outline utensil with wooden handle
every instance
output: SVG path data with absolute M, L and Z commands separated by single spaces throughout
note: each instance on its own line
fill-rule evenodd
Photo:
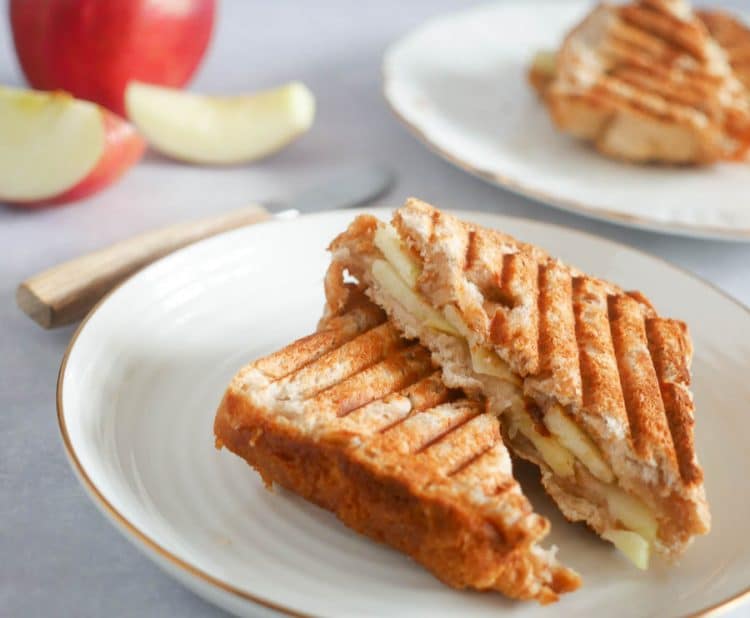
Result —
M 99 300 L 120 283 L 143 267 L 172 252 L 195 242 L 226 231 L 276 218 L 286 218 L 320 210 L 361 206 L 382 196 L 392 187 L 394 178 L 390 170 L 374 165 L 348 167 L 325 183 L 308 189 L 284 204 L 256 204 L 231 212 L 194 221 L 185 222 L 148 232 L 119 242 L 108 247 L 63 263 L 30 277 L 19 285 L 16 296 L 19 307 L 44 328 L 53 328 L 72 323 L 83 318 Z

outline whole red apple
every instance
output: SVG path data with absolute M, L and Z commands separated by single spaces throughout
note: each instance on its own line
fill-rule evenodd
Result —
M 23 71 L 32 87 L 45 90 L 63 89 L 80 98 L 96 102 L 124 116 L 124 90 L 130 79 L 173 87 L 181 87 L 190 79 L 204 54 L 211 36 L 216 8 L 216 0 L 10 0 L 10 17 L 15 47 Z

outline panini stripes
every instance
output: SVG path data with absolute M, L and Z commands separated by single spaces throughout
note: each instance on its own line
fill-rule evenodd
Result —
M 670 526 L 674 537 L 664 540 L 663 553 L 679 555 L 694 534 L 706 532 L 709 525 L 702 474 L 694 449 L 694 414 L 689 371 L 692 349 L 686 326 L 678 321 L 660 317 L 648 299 L 640 292 L 627 292 L 611 283 L 586 274 L 500 232 L 463 222 L 413 198 L 394 214 L 393 225 L 410 252 L 417 257 L 421 273 L 417 281 L 417 292 L 433 307 L 444 311 L 450 305 L 465 321 L 469 346 L 490 346 L 523 382 L 523 396 L 532 400 L 540 416 L 551 404 L 558 404 L 596 443 L 619 484 L 658 513 L 683 520 L 685 526 Z M 399 300 L 390 298 L 367 273 L 373 261 L 382 258 L 377 249 L 363 241 L 362 230 L 375 230 L 378 224 L 363 216 L 331 244 L 334 268 L 343 265 L 360 273 L 362 287 L 375 296 L 400 328 L 404 326 L 395 307 Z M 488 397 L 487 380 L 472 374 L 466 383 L 448 383 L 466 388 L 471 382 Z M 439 359 L 442 343 L 421 331 L 416 333 Z M 545 427 L 539 418 L 536 426 Z
M 618 369 L 623 398 L 629 422 L 630 432 L 637 455 L 656 463 L 655 455 L 661 455 L 672 467 L 676 462 L 673 443 L 670 437 L 666 415 L 646 336 L 644 318 L 637 301 L 627 296 L 610 296 L 608 300 L 610 327 Z
M 404 551 L 452 586 L 498 590 L 510 596 L 548 602 L 579 585 L 578 575 L 557 563 L 553 555 L 535 544 L 548 533 L 549 523 L 534 512 L 512 476 L 509 456 L 502 440 L 498 418 L 486 410 L 484 402 L 445 387 L 425 348 L 398 338 L 385 316 L 358 293 L 349 293 L 341 313 L 326 316 L 315 333 L 245 367 L 234 378 L 216 415 L 215 428 L 217 443 L 240 455 L 258 470 L 268 484 L 277 483 L 336 513 L 348 526 Z
M 750 28 L 740 20 L 723 11 L 696 11 L 698 17 L 707 27 L 711 35 L 725 51 L 734 72 L 748 90 L 750 86 Z
M 495 246 L 495 253 L 473 255 L 473 269 L 499 273 L 500 289 L 481 289 L 475 277 L 473 283 L 483 298 L 494 295 L 507 299 L 505 304 L 486 302 L 481 306 L 495 312 L 478 323 L 513 325 L 499 330 L 504 336 L 494 337 L 495 329 L 476 333 L 482 338 L 489 338 L 496 346 L 496 350 L 526 382 L 527 390 L 541 399 L 552 397 L 564 406 L 581 409 L 580 416 L 605 418 L 623 423 L 639 454 L 657 457 L 678 472 L 676 452 L 692 451 L 692 424 L 673 424 L 682 428 L 673 436 L 660 390 L 665 382 L 659 380 L 654 367 L 654 353 L 660 367 L 680 368 L 683 373 L 670 383 L 686 386 L 689 382 L 687 350 L 690 346 L 685 328 L 669 329 L 670 339 L 666 339 L 667 328 L 658 329 L 661 336 L 650 345 L 646 335 L 646 323 L 657 318 L 647 299 L 638 293 L 627 293 L 613 284 L 588 276 L 538 250 L 533 250 L 502 233 L 461 222 L 418 200 L 411 199 L 395 216 L 393 223 L 420 256 L 424 272 L 441 271 L 448 286 L 456 291 L 450 297 L 459 297 L 468 262 L 434 249 L 434 237 L 455 237 L 451 246 L 462 244 L 461 238 L 473 238 L 472 245 Z M 675 418 L 693 418 L 692 402 L 674 395 L 674 388 L 669 385 L 671 408 L 669 414 Z M 690 483 L 696 478 L 691 470 L 682 481 Z
M 554 78 L 543 86 L 543 97 L 553 119 L 560 129 L 580 138 L 593 141 L 599 150 L 611 156 L 641 162 L 708 163 L 722 159 L 744 158 L 750 145 L 750 103 L 747 90 L 733 70 L 733 65 L 741 69 L 746 61 L 743 51 L 737 49 L 732 66 L 706 27 L 682 0 L 663 2 L 641 0 L 620 6 L 601 4 L 568 35 L 558 53 Z M 721 32 L 727 45 L 741 37 L 738 30 L 722 23 Z

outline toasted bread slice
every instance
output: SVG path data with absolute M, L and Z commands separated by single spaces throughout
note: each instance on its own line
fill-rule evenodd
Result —
M 243 368 L 231 382 L 215 418 L 215 442 L 242 457 L 259 472 L 269 488 L 274 482 L 335 513 L 349 527 L 406 553 L 452 587 L 496 590 L 510 597 L 547 603 L 580 586 L 579 576 L 557 562 L 554 550 L 543 550 L 536 544 L 548 533 L 549 521 L 534 513 L 512 475 L 510 458 L 502 440 L 497 417 L 486 410 L 482 399 L 470 399 L 445 387 L 425 348 L 402 339 L 378 308 L 349 289 L 347 302 L 321 322 L 319 331 Z
M 734 17 L 728 13 L 721 11 L 700 10 L 695 12 L 698 17 L 707 27 L 710 34 L 725 51 L 735 74 L 750 93 L 750 27 L 739 19 Z
M 695 535 L 709 531 L 710 518 L 693 439 L 693 400 L 689 389 L 692 348 L 685 323 L 660 317 L 644 296 L 590 276 L 504 234 L 461 221 L 413 198 L 395 213 L 391 226 L 369 216 L 361 216 L 330 245 L 333 257 L 326 280 L 330 313 L 347 302 L 349 289 L 341 284 L 344 274 L 352 275 L 407 337 L 418 338 L 442 367 L 445 384 L 488 399 L 490 408 L 500 413 L 507 444 L 520 456 L 540 465 L 544 486 L 570 520 L 583 520 L 601 535 L 622 546 L 623 533 L 638 533 L 647 547 L 672 558 L 682 553 Z M 640 567 L 647 552 L 638 551 Z
M 750 104 L 747 90 L 734 72 L 724 53 L 701 21 L 682 0 L 640 0 L 621 5 L 600 4 L 568 34 L 555 58 L 554 77 L 550 76 L 550 63 L 535 61 L 529 72 L 529 80 L 542 97 L 558 129 L 573 136 L 593 143 L 599 151 L 609 156 L 634 162 L 655 162 L 681 164 L 706 164 L 721 160 L 745 158 L 750 144 Z

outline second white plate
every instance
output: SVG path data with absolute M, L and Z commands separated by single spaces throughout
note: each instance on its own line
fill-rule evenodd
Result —
M 526 71 L 536 49 L 557 49 L 565 33 L 591 8 L 591 2 L 546 2 L 517 1 L 479 7 L 433 19 L 391 46 L 386 53 L 383 68 L 385 97 L 396 114 L 428 147 L 459 167 L 486 180 L 545 203 L 583 215 L 625 225 L 679 235 L 750 242 L 750 164 L 721 164 L 706 168 L 652 167 L 631 165 L 607 159 L 588 146 L 556 131 L 544 108 L 527 83 Z
M 329 259 L 324 247 L 355 215 L 351 212 L 337 212 L 248 227 L 191 246 L 148 267 L 118 289 L 92 313 L 76 335 L 60 371 L 58 414 L 67 454 L 93 500 L 136 545 L 186 585 L 231 611 L 258 616 L 263 604 L 289 613 L 347 617 L 362 616 L 498 617 L 498 613 L 525 618 L 555 616 L 673 616 L 695 612 L 719 604 L 726 606 L 750 586 L 750 501 L 743 475 L 750 469 L 747 361 L 750 356 L 750 312 L 707 285 L 660 261 L 614 243 L 554 226 L 475 213 L 464 216 L 531 241 L 591 272 L 643 290 L 664 313 L 690 322 L 695 343 L 695 392 L 697 404 L 697 441 L 713 515 L 713 532 L 697 540 L 679 566 L 669 569 L 657 563 L 648 573 L 636 570 L 611 547 L 581 526 L 566 523 L 533 479 L 523 485 L 535 508 L 552 519 L 552 534 L 544 543 L 559 545 L 561 559 L 581 572 L 585 585 L 552 608 L 508 601 L 499 595 L 455 591 L 445 586 L 407 557 L 349 531 L 335 517 L 284 491 L 266 492 L 257 474 L 238 457 L 214 448 L 212 425 L 216 408 L 231 377 L 242 365 L 313 331 L 323 305 L 322 278 Z

